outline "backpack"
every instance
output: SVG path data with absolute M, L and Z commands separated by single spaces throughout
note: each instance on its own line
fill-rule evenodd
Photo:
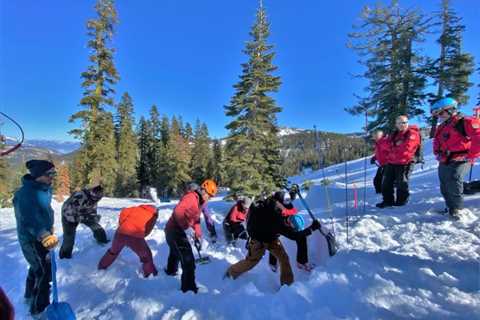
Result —
M 425 163 L 424 158 L 424 149 L 423 138 L 421 132 L 419 132 L 420 138 L 420 143 L 415 153 L 414 158 L 414 163 L 418 163 L 423 164 Z
M 270 242 L 274 240 L 278 237 L 279 229 L 280 229 L 279 220 L 281 224 L 281 215 L 275 209 L 275 201 L 271 199 L 261 200 L 251 205 L 247 219 L 247 232 L 251 238 L 261 242 Z

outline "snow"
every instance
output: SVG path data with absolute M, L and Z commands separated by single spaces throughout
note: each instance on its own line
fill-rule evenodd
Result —
M 409 206 L 378 211 L 373 204 L 380 200 L 374 193 L 371 182 L 377 168 L 368 164 L 367 175 L 366 211 L 363 215 L 363 158 L 348 163 L 348 184 L 345 184 L 343 163 L 325 169 L 325 177 L 332 182 L 328 187 L 331 200 L 331 207 L 326 204 L 325 187 L 320 184 L 324 176 L 321 171 L 291 178 L 292 182 L 312 181 L 314 185 L 305 194 L 306 200 L 326 227 L 331 228 L 332 219 L 341 249 L 333 258 L 326 258 L 324 241 L 317 232 L 309 239 L 311 259 L 319 264 L 311 274 L 298 270 L 295 265 L 295 245 L 284 239 L 295 274 L 295 283 L 289 287 L 279 287 L 279 275 L 270 271 L 265 257 L 258 266 L 235 281 L 221 279 L 227 267 L 245 256 L 244 242 L 240 242 L 236 248 L 224 246 L 221 222 L 231 204 L 215 197 L 210 205 L 219 234 L 220 244 L 212 245 L 204 240 L 205 253 L 214 261 L 210 264 L 197 266 L 197 280 L 201 290 L 199 294 L 182 294 L 179 290 L 179 278 L 168 277 L 161 272 L 157 277 L 145 279 L 141 276 L 138 258 L 126 248 L 117 261 L 106 271 L 96 271 L 97 262 L 107 249 L 95 243 L 88 229 L 79 226 L 73 260 L 60 260 L 58 277 L 61 301 L 70 302 L 79 319 L 339 319 L 480 319 L 480 195 L 466 196 L 466 205 L 470 211 L 461 221 L 452 221 L 434 211 L 443 208 L 436 170 L 437 165 L 431 153 L 431 143 L 426 146 L 426 162 L 423 169 L 418 165 L 411 178 L 412 197 Z M 14 303 L 19 319 L 29 319 L 22 295 L 26 270 L 26 264 L 16 240 L 15 222 L 12 209 L 0 209 L 0 283 Z M 153 253 L 155 263 L 160 271 L 166 263 L 168 253 L 163 228 L 176 202 L 161 204 L 157 227 L 147 239 Z M 141 199 L 118 199 L 106 198 L 98 206 L 103 217 L 101 223 L 111 238 L 116 228 L 119 211 L 122 207 L 146 203 Z M 348 243 L 345 214 L 345 185 L 348 190 L 349 206 Z M 55 203 L 57 233 L 61 235 L 60 210 L 61 204 Z M 357 209 L 353 208 L 355 191 L 360 201 Z M 480 177 L 480 171 L 477 165 L 473 177 Z M 309 221 L 307 211 L 301 211 L 305 218 Z M 313 246 L 322 245 L 322 250 Z

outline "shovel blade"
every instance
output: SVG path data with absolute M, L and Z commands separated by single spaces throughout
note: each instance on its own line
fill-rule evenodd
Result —
M 208 257 L 201 257 L 203 258 L 199 258 L 195 260 L 196 264 L 207 264 L 211 262 L 210 258 Z

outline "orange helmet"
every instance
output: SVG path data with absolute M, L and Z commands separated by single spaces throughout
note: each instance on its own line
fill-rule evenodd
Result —
M 215 196 L 217 192 L 217 186 L 216 182 L 210 179 L 206 179 L 201 185 L 201 188 L 205 190 L 211 197 Z

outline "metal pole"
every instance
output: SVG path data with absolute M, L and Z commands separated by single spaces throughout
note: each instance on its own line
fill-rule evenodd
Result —
M 349 243 L 349 217 L 348 198 L 348 167 L 346 155 L 346 150 L 348 149 L 344 149 L 344 157 L 345 177 L 345 219 L 346 227 L 347 243 Z

